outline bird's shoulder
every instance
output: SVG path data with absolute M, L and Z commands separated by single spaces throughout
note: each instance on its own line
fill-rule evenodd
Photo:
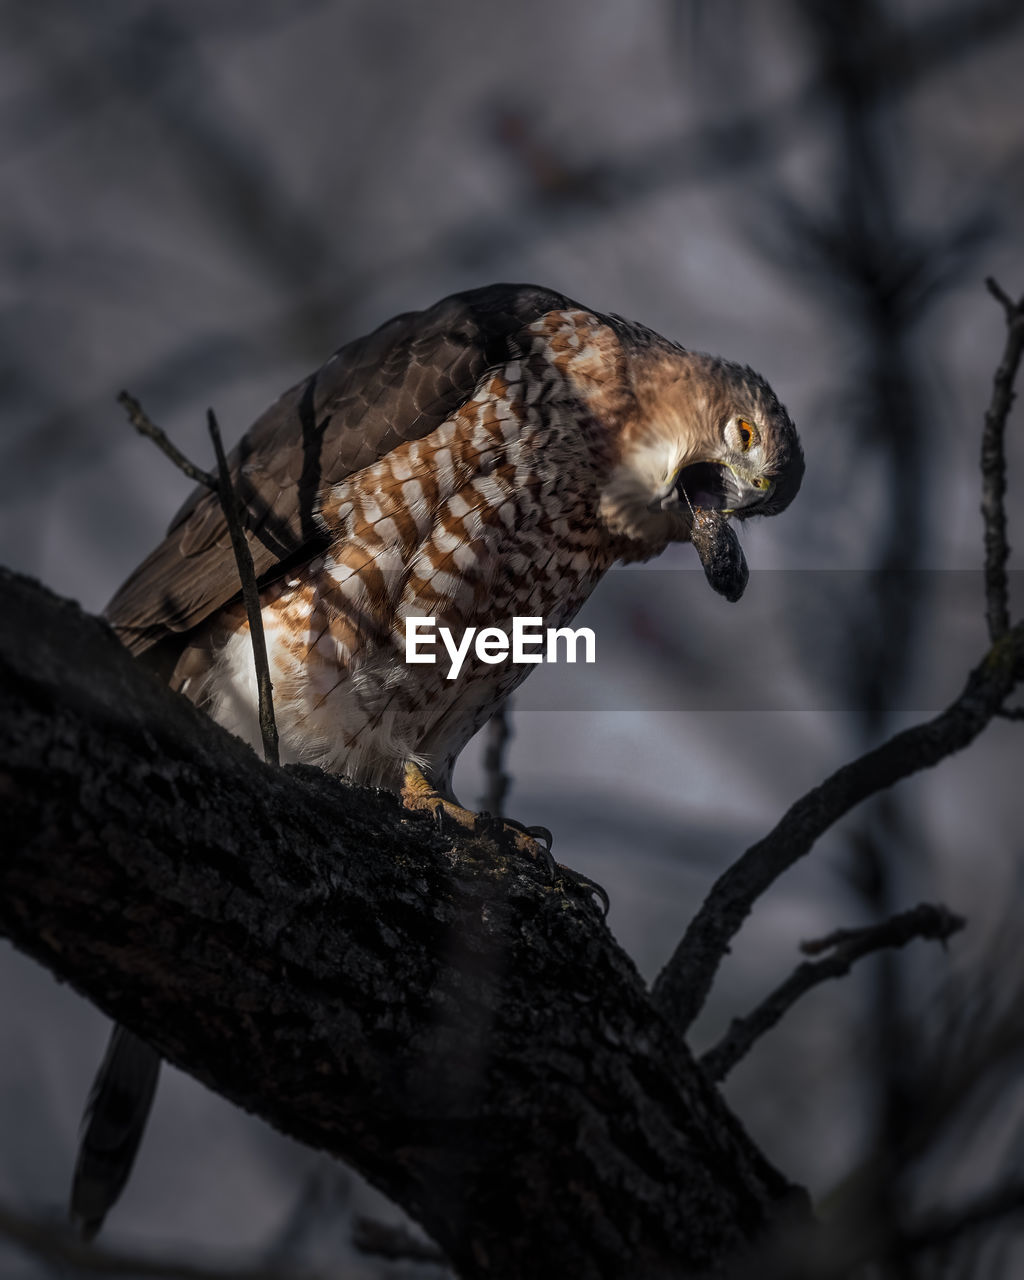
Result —
M 549 313 L 584 309 L 563 294 L 535 285 L 497 284 L 449 296 L 428 309 L 403 313 L 337 350 L 318 370 L 286 391 L 256 421 L 228 457 L 233 478 L 244 507 L 257 576 L 268 581 L 280 568 L 314 554 L 324 535 L 317 521 L 317 502 L 322 491 L 379 460 L 402 442 L 427 436 L 470 398 L 485 372 L 507 362 L 525 330 Z M 106 609 L 107 617 L 131 649 L 141 653 L 170 634 L 187 632 L 239 592 L 238 578 L 225 520 L 217 497 L 201 487 L 192 493 L 174 517 L 165 539 L 123 584 Z

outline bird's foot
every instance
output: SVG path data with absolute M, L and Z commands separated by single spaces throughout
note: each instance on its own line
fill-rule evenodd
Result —
M 404 807 L 413 811 L 430 813 L 441 830 L 449 829 L 451 824 L 470 832 L 476 831 L 476 815 L 453 801 L 441 796 L 435 787 L 427 780 L 419 766 L 407 762 L 400 798 Z
M 506 843 L 513 849 L 535 859 L 550 860 L 551 834 L 542 828 L 531 829 L 510 820 L 498 819 L 487 813 L 476 813 L 441 795 L 425 776 L 419 766 L 407 762 L 401 797 L 403 805 L 410 810 L 431 813 L 440 831 L 447 832 L 458 829 L 474 835 L 487 836 L 501 843 Z
M 607 918 L 610 908 L 610 899 L 608 893 L 599 883 L 563 864 L 557 862 L 552 854 L 553 835 L 548 828 L 541 826 L 533 826 L 527 827 L 513 818 L 495 819 L 487 815 L 481 815 L 498 824 L 504 831 L 522 834 L 534 841 L 541 849 L 541 857 L 548 871 L 552 884 L 560 877 L 568 880 L 577 886 L 596 895 L 601 903 L 603 916 Z
M 497 817 L 483 811 L 478 816 L 478 831 L 490 835 L 499 843 L 521 852 L 527 852 L 530 856 L 544 864 L 553 883 L 560 869 L 550 852 L 554 837 L 548 828 L 540 826 L 528 826 L 514 819 Z
M 603 918 L 607 918 L 610 908 L 610 896 L 603 886 L 586 875 L 560 863 L 554 863 L 555 869 L 555 874 L 569 881 L 578 887 L 596 896 L 600 902 Z
M 610 905 L 609 896 L 602 886 L 584 875 L 556 862 L 551 852 L 553 836 L 547 828 L 540 826 L 527 826 L 511 818 L 498 818 L 486 812 L 476 813 L 441 795 L 431 784 L 417 765 L 407 763 L 401 797 L 403 805 L 412 811 L 429 812 L 441 832 L 450 832 L 454 827 L 467 833 L 489 837 L 500 845 L 542 863 L 546 868 L 553 884 L 560 876 L 596 895 L 602 904 L 603 914 L 607 916 Z

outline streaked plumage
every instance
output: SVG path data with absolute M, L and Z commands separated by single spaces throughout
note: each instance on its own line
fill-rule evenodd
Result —
M 693 533 L 712 586 L 735 599 L 746 569 L 725 519 L 782 511 L 798 489 L 804 465 L 795 429 L 766 382 L 749 369 L 674 345 L 641 326 L 591 311 L 558 294 L 531 286 L 497 285 L 448 298 L 426 311 L 400 316 L 340 350 L 312 377 L 288 391 L 260 418 L 231 455 L 259 578 L 283 760 L 303 759 L 357 779 L 399 789 L 410 762 L 441 795 L 451 797 L 451 769 L 467 740 L 532 668 L 467 660 L 459 679 L 447 681 L 445 665 L 409 665 L 404 661 L 405 617 L 431 615 L 454 632 L 491 625 L 509 632 L 513 616 L 539 617 L 548 628 L 568 623 L 612 563 L 645 560 Z M 106 614 L 126 644 L 227 728 L 257 744 L 256 693 L 248 630 L 227 530 L 216 496 L 198 490 L 177 515 L 166 538 L 116 594 Z M 116 1030 L 96 1087 L 73 1190 L 72 1211 L 87 1233 L 93 1234 L 124 1184 L 144 1124 L 155 1077 L 155 1055 L 131 1035 Z
M 431 614 L 458 633 L 467 626 L 509 627 L 513 615 L 541 616 L 548 627 L 567 624 L 613 562 L 647 559 L 691 533 L 692 513 L 675 489 L 682 469 L 699 462 L 691 505 L 723 505 L 727 494 L 701 488 L 729 475 L 737 505 L 757 499 L 765 514 L 785 506 L 798 486 L 802 462 L 794 430 L 767 384 L 749 370 L 703 354 L 686 352 L 638 325 L 593 313 L 562 296 L 531 286 L 495 286 L 447 299 L 425 312 L 401 316 L 335 354 L 317 374 L 284 395 L 257 423 L 233 455 L 260 575 L 283 759 L 304 759 L 368 782 L 398 787 L 405 761 L 415 759 L 443 792 L 462 746 L 531 668 L 470 662 L 453 688 L 441 667 L 404 664 L 404 618 Z M 107 615 L 131 648 L 162 664 L 174 684 L 235 733 L 258 743 L 255 682 L 232 552 L 216 498 L 200 492 L 187 502 L 165 541 L 116 594 Z M 745 488 L 717 463 L 735 420 L 749 422 L 762 439 L 732 465 L 753 457 L 764 490 Z

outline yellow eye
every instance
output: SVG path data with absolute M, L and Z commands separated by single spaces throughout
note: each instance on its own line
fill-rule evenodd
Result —
M 754 433 L 750 423 L 740 418 L 737 422 L 737 427 L 742 451 L 747 451 L 753 442 L 754 438 Z

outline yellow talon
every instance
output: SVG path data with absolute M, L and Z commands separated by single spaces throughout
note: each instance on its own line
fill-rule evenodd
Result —
M 525 830 L 515 825 L 474 813 L 453 800 L 443 797 L 425 776 L 421 768 L 413 762 L 406 762 L 404 770 L 404 782 L 401 793 L 401 802 L 408 810 L 431 813 L 436 818 L 441 812 L 468 832 L 506 840 L 519 852 L 529 857 L 554 865 L 544 842 L 537 840 Z
M 538 827 L 533 831 L 545 834 L 546 839 L 540 839 L 527 828 L 476 814 L 455 802 L 442 796 L 426 777 L 420 767 L 412 762 L 405 762 L 401 800 L 404 806 L 411 811 L 430 812 L 436 819 L 441 812 L 467 831 L 509 842 L 518 852 L 546 865 L 553 883 L 561 875 L 565 875 L 578 886 L 595 894 L 600 899 L 603 916 L 607 916 L 610 904 L 607 892 L 596 882 L 555 862 L 550 851 L 550 834 Z
M 418 765 L 412 762 L 406 762 L 401 798 L 404 807 L 414 811 L 426 811 L 436 816 L 438 811 L 442 811 L 460 825 L 470 831 L 475 831 L 477 823 L 476 815 L 452 800 L 444 798 L 428 780 Z

